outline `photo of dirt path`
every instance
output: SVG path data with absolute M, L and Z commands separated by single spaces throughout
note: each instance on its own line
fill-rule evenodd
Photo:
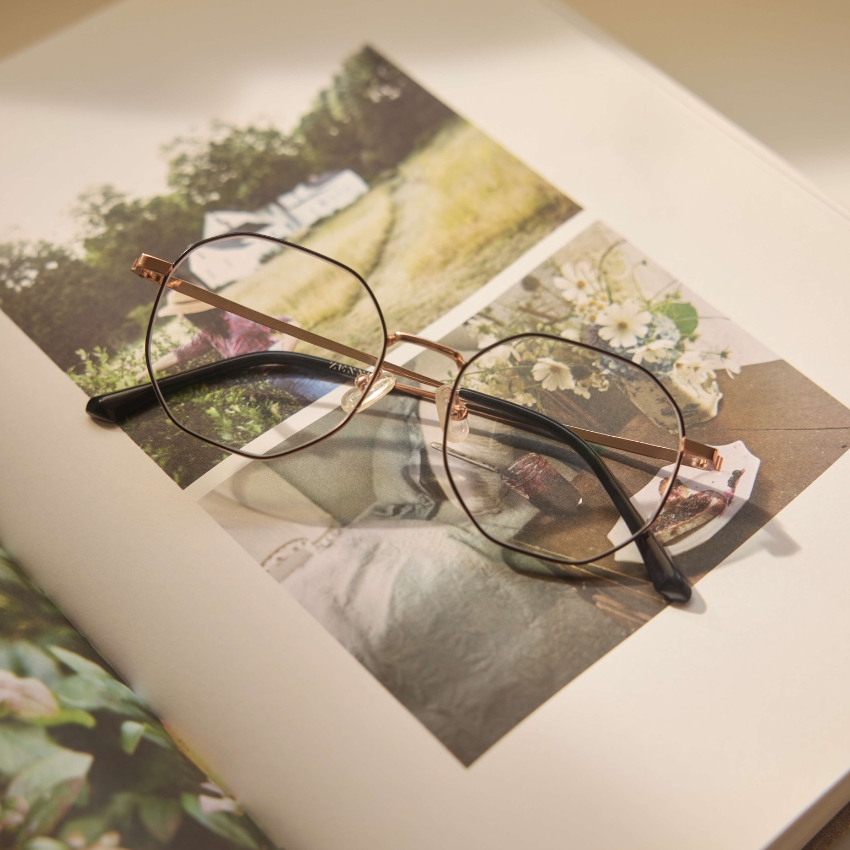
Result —
M 423 149 L 415 151 L 395 172 L 378 181 L 368 193 L 351 206 L 313 228 L 300 244 L 350 265 L 368 281 L 382 309 L 388 328 L 416 333 L 479 288 L 577 210 L 577 206 L 467 122 L 455 118 Z M 297 301 L 287 297 L 276 282 L 282 277 L 281 265 L 303 262 L 297 255 L 285 254 L 261 267 L 253 276 L 226 289 L 227 297 L 248 303 L 270 315 L 291 314 L 320 334 L 357 346 L 359 329 L 372 323 L 372 304 L 351 302 L 343 292 L 299 290 Z

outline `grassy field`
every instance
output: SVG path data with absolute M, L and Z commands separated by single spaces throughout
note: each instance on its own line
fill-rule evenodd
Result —
M 458 118 L 349 207 L 311 229 L 299 243 L 355 268 L 370 284 L 382 308 L 389 332 L 400 330 L 416 333 L 471 294 L 578 210 L 573 203 L 474 128 Z M 223 295 L 273 316 L 290 316 L 309 330 L 377 355 L 384 343 L 375 308 L 358 281 L 347 273 L 288 248 L 248 277 L 221 290 Z M 183 487 L 220 462 L 225 453 L 201 444 L 176 429 L 155 410 L 124 423 L 129 434 Z M 141 340 L 104 365 L 92 360 L 91 375 L 77 380 L 91 394 L 132 385 L 143 364 Z M 197 330 L 185 319 L 163 324 L 165 349 L 189 340 Z M 241 420 L 233 413 L 233 427 L 251 430 L 260 422 L 255 411 Z M 297 350 L 329 356 L 299 342 Z M 211 408 L 223 406 L 210 395 Z M 199 413 L 211 413 L 200 403 Z
M 428 145 L 411 155 L 393 176 L 381 182 L 355 204 L 313 229 L 302 244 L 349 264 L 368 280 L 383 310 L 389 331 L 417 332 L 468 296 L 576 211 L 575 205 L 468 123 L 458 120 L 446 127 Z M 314 261 L 289 253 L 269 261 L 251 277 L 227 288 L 223 294 L 273 315 L 291 315 L 309 329 L 373 352 L 378 344 L 374 309 L 367 298 L 359 297 L 358 285 L 329 266 L 317 267 Z

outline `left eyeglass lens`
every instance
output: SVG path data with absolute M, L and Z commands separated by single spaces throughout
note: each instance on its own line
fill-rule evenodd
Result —
M 312 442 L 340 426 L 352 414 L 339 406 L 343 395 L 353 388 L 356 377 L 373 371 L 374 366 L 325 346 L 310 343 L 237 314 L 247 308 L 283 322 L 286 327 L 310 331 L 334 343 L 356 349 L 374 362 L 381 360 L 386 334 L 377 305 L 364 283 L 348 270 L 305 251 L 258 235 L 232 235 L 197 246 L 175 266 L 168 281 L 182 280 L 208 290 L 238 305 L 233 311 L 221 309 L 173 288 L 162 292 L 148 338 L 148 348 L 156 382 L 175 421 L 189 431 L 224 448 L 262 456 L 292 433 L 292 426 L 280 432 L 278 426 L 309 406 L 311 412 L 301 425 L 321 421 L 319 429 L 311 428 Z

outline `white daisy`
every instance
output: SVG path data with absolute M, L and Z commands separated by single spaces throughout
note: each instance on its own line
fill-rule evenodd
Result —
M 512 401 L 516 404 L 526 407 L 532 408 L 536 407 L 537 403 L 535 398 L 532 394 L 523 391 L 514 395 Z
M 475 364 L 476 371 L 480 372 L 492 369 L 498 369 L 509 365 L 509 356 L 511 352 L 508 346 L 498 346 L 486 352 L 476 359 Z
M 676 362 L 674 366 L 674 370 L 684 376 L 687 372 L 699 381 L 703 381 L 713 376 L 712 368 L 712 364 L 706 360 L 703 352 L 696 350 L 686 350 Z
M 532 367 L 532 375 L 535 380 L 541 382 L 543 389 L 553 391 L 559 389 L 567 390 L 575 388 L 575 381 L 569 367 L 550 358 L 542 358 Z
M 600 326 L 599 335 L 602 339 L 607 340 L 612 346 L 620 348 L 631 348 L 637 344 L 638 339 L 646 335 L 649 323 L 652 317 L 648 311 L 642 310 L 640 305 L 634 301 L 627 301 L 622 304 L 612 304 L 597 318 Z
M 703 352 L 699 354 L 703 359 L 704 367 L 714 372 L 724 369 L 729 377 L 733 378 L 740 373 L 741 369 L 740 363 L 733 355 L 731 349 L 727 348 L 719 352 Z
M 473 318 L 467 323 L 469 327 L 477 337 L 477 345 L 479 349 L 485 348 L 498 341 L 501 338 L 495 334 L 492 323 L 485 318 Z
M 602 392 L 609 390 L 609 381 L 605 374 L 594 370 L 587 382 L 591 386 Z
M 561 275 L 556 275 L 553 279 L 553 283 L 565 299 L 580 305 L 585 304 L 592 296 L 598 288 L 598 284 L 594 270 L 590 263 L 585 260 L 574 265 L 566 263 L 560 267 Z
M 633 362 L 640 364 L 645 361 L 647 364 L 657 363 L 664 359 L 666 351 L 675 347 L 675 343 L 671 340 L 665 339 L 658 339 L 636 349 L 632 357 Z
M 724 368 L 729 378 L 733 378 L 741 372 L 741 364 L 733 355 L 731 348 L 725 348 L 717 354 L 720 362 L 720 368 Z
M 580 322 L 574 320 L 570 320 L 559 334 L 562 338 L 574 341 L 579 341 L 581 338 L 582 327 Z

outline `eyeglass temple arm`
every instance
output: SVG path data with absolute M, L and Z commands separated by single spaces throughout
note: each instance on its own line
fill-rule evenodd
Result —
M 502 421 L 530 432 L 563 441 L 579 454 L 598 478 L 632 533 L 639 531 L 645 524 L 620 485 L 591 446 L 572 429 L 565 428 L 549 418 L 522 407 L 471 391 L 462 391 L 462 398 L 469 409 L 477 414 L 496 421 Z M 248 369 L 280 365 L 304 370 L 338 380 L 363 373 L 356 368 L 311 355 L 292 352 L 271 351 L 236 356 L 165 378 L 158 382 L 163 391 L 173 392 Z M 651 533 L 645 532 L 635 540 L 654 588 L 668 601 L 681 602 L 690 598 L 690 587 L 670 558 Z M 85 411 L 95 420 L 107 424 L 115 424 L 130 415 L 158 403 L 152 384 L 147 383 L 94 397 L 89 400 Z M 414 388 L 396 387 L 403 393 Z
M 359 362 L 374 366 L 378 362 L 375 356 L 327 338 L 234 302 L 208 290 L 178 278 L 172 278 L 164 285 L 185 295 L 265 327 Z M 669 448 L 592 431 L 573 428 L 574 432 L 587 441 L 608 447 L 672 462 L 677 460 L 678 452 Z M 688 439 L 684 441 L 685 463 L 689 466 L 704 469 L 712 467 L 717 470 L 721 469 L 722 459 L 715 448 Z M 132 272 L 162 287 L 173 264 L 143 253 L 133 264 Z M 385 361 L 381 365 L 382 370 L 431 387 L 439 387 L 441 382 Z M 433 401 L 433 394 L 416 388 L 400 386 L 401 390 Z M 392 340 L 419 339 L 403 333 L 395 333 Z M 433 344 L 436 349 L 451 351 L 444 346 Z
M 377 359 L 374 355 L 326 338 L 306 330 L 294 324 L 280 320 L 225 298 L 213 292 L 178 278 L 171 278 L 166 285 L 170 289 L 260 325 L 274 331 L 300 340 L 359 362 L 372 366 L 376 365 Z M 133 263 L 132 271 L 141 277 L 162 286 L 171 264 L 144 254 Z M 440 382 L 390 363 L 383 363 L 381 369 L 402 377 L 436 387 L 440 386 Z M 151 266 L 154 260 L 163 266 Z
M 572 429 L 565 427 L 548 417 L 524 407 L 473 391 L 465 390 L 460 394 L 468 408 L 480 415 L 519 427 L 523 430 L 551 438 L 566 444 L 586 463 L 602 485 L 632 534 L 638 534 L 634 541 L 643 559 L 645 567 L 654 587 L 669 602 L 686 602 L 691 596 L 691 586 L 650 530 L 642 530 L 646 524 L 619 482 L 593 448 Z M 512 444 L 526 441 L 520 437 L 511 440 Z M 525 447 L 534 450 L 534 443 Z
M 220 379 L 232 373 L 238 373 L 250 369 L 277 365 L 300 369 L 334 378 L 341 383 L 365 372 L 363 370 L 323 358 L 295 352 L 277 351 L 267 351 L 240 355 L 218 361 L 157 380 L 158 384 L 162 390 L 170 393 Z M 139 411 L 157 404 L 158 400 L 152 384 L 146 383 L 89 398 L 86 408 L 87 414 L 93 419 L 104 424 L 116 424 Z
M 678 451 L 672 448 L 580 428 L 571 425 L 569 430 L 590 444 L 675 463 L 679 455 Z M 715 448 L 685 437 L 682 442 L 684 448 L 682 464 L 686 466 L 702 469 L 713 469 L 717 471 L 721 469 L 723 458 Z M 425 400 L 434 401 L 434 392 L 397 384 L 394 389 Z M 467 391 L 461 389 L 461 395 Z

